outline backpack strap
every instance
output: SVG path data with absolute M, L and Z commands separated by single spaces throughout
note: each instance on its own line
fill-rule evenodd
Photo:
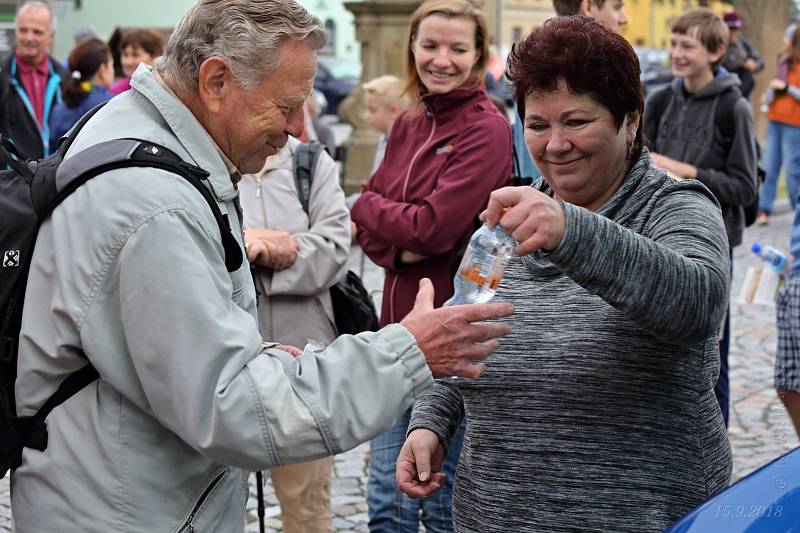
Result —
M 16 422 L 22 446 L 42 451 L 47 448 L 47 430 L 45 420 L 53 408 L 61 404 L 99 377 L 97 370 L 90 362 L 63 380 L 56 391 L 32 417 L 17 417 Z
M 660 120 L 666 108 L 672 88 L 671 85 L 664 87 L 654 93 L 651 99 L 651 104 L 654 106 L 656 117 Z
M 721 133 L 723 146 L 727 156 L 732 146 L 735 127 L 735 107 L 739 99 L 743 97 L 740 91 L 736 86 L 720 94 L 717 98 L 714 116 L 714 123 Z
M 653 110 L 653 122 L 656 127 L 656 137 L 661 118 L 665 112 L 670 93 L 672 90 L 671 85 L 654 92 L 647 102 L 648 107 Z M 646 139 L 650 144 L 651 150 L 656 140 L 654 137 L 653 139 Z
M 55 191 L 46 189 L 41 192 L 34 189 L 33 200 L 42 219 L 46 216 L 65 198 L 86 182 L 96 176 L 116 169 L 136 167 L 156 168 L 179 175 L 189 183 L 201 194 L 211 210 L 219 228 L 225 255 L 226 268 L 230 273 L 236 270 L 242 265 L 243 255 L 238 242 L 234 236 L 227 215 L 223 215 L 209 188 L 202 183 L 210 175 L 205 170 L 184 161 L 176 154 L 167 148 L 151 142 L 137 139 L 117 139 L 100 143 L 92 146 L 61 163 L 56 172 Z
M 293 170 L 299 199 L 306 214 L 309 214 L 309 206 L 311 186 L 313 179 L 313 171 L 323 147 L 320 143 L 313 142 L 298 145 L 295 151 L 293 159 Z

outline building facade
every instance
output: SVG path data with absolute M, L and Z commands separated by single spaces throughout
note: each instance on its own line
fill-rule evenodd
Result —
M 622 33 L 633 45 L 660 48 L 665 48 L 669 47 L 670 29 L 673 20 L 687 11 L 698 7 L 700 3 L 698 0 L 626 0 L 625 9 L 630 22 L 622 28 Z M 733 9 L 729 3 L 721 0 L 713 0 L 707 3 L 711 9 L 721 15 Z
M 102 38 L 108 40 L 117 27 L 130 28 L 142 27 L 159 28 L 170 28 L 175 26 L 186 11 L 194 4 L 196 0 L 51 0 L 57 23 L 53 55 L 60 60 L 66 58 L 74 45 L 74 35 L 77 30 L 89 26 L 93 27 Z M 359 60 L 360 50 L 355 35 L 353 14 L 344 9 L 342 0 L 297 0 L 307 9 L 322 20 L 329 32 L 329 43 L 323 53 Z M 13 47 L 13 20 L 17 7 L 22 1 L 0 0 L 0 54 Z

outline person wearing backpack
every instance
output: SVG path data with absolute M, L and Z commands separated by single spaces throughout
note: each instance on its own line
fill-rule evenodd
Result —
M 29 267 L 19 336 L 0 339 L 2 348 L 18 343 L 18 351 L 7 354 L 17 358 L 15 392 L 17 421 L 27 421 L 49 403 L 56 390 L 87 367 L 98 376 L 53 408 L 46 420 L 45 446 L 23 448 L 11 476 L 13 518 L 18 533 L 65 532 L 242 531 L 247 501 L 249 472 L 321 458 L 349 449 L 388 429 L 437 378 L 452 375 L 478 379 L 486 366 L 470 364 L 486 357 L 511 328 L 487 320 L 514 312 L 510 304 L 487 304 L 434 309 L 431 281 L 422 279 L 415 306 L 406 318 L 379 331 L 340 336 L 319 353 L 266 340 L 259 334 L 254 284 L 244 252 L 238 185 L 242 174 L 258 172 L 266 159 L 303 130 L 303 102 L 312 89 L 317 51 L 325 45 L 325 26 L 293 0 L 199 0 L 178 24 L 161 59 L 152 67 L 142 64 L 132 76 L 131 89 L 107 102 L 64 144 L 65 158 L 57 167 L 56 178 L 68 178 L 75 163 L 90 158 L 102 163 L 121 139 L 153 164 L 103 171 L 66 196 L 38 228 Z M 183 160 L 182 168 L 193 173 L 194 182 L 168 166 L 153 168 L 171 152 Z M 14 221 L 1 209 L 3 231 Z M 49 159 L 34 166 L 45 170 L 56 162 Z M 9 255 L 7 270 L 19 263 Z
M 257 173 L 244 175 L 240 184 L 248 258 L 253 268 L 260 331 L 264 339 L 274 339 L 291 346 L 305 346 L 311 339 L 323 346 L 332 342 L 337 335 L 329 289 L 345 274 L 350 246 L 350 217 L 339 182 L 336 164 L 320 144 L 304 145 L 290 137 L 288 142 L 279 153 L 268 158 L 263 169 Z M 273 486 L 280 504 L 283 531 L 287 533 L 320 532 L 331 531 L 331 512 L 330 497 L 332 458 L 326 457 L 318 460 L 274 468 L 271 472 Z M 294 169 L 298 149 L 315 148 L 309 169 L 313 176 L 307 213 L 298 190 Z
M 682 15 L 672 23 L 669 53 L 675 78 L 670 86 L 653 93 L 646 100 L 644 116 L 644 133 L 650 143 L 652 163 L 666 170 L 676 179 L 696 179 L 705 185 L 715 196 L 721 205 L 732 261 L 732 249 L 741 244 L 745 220 L 745 206 L 751 206 L 756 198 L 756 151 L 753 116 L 749 103 L 740 94 L 738 77 L 720 68 L 728 38 L 728 28 L 714 11 L 699 7 Z M 730 318 L 727 312 L 720 339 L 720 373 L 714 389 L 727 427 L 729 411 L 728 355 L 730 339 Z

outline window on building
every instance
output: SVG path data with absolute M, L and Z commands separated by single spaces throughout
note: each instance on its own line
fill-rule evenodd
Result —
M 519 42 L 522 38 L 522 28 L 518 26 L 513 26 L 515 27 L 512 27 L 511 35 L 511 39 L 513 43 Z

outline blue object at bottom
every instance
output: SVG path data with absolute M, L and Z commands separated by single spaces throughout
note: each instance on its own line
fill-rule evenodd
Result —
M 800 532 L 800 448 L 796 448 L 734 484 L 695 509 L 667 529 L 665 533 L 721 533 Z

